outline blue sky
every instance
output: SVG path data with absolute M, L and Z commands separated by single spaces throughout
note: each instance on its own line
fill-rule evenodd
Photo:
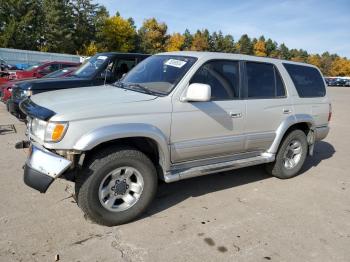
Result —
M 112 16 L 119 11 L 123 17 L 133 17 L 138 27 L 142 24 L 144 19 L 154 17 L 158 20 L 167 24 L 169 33 L 176 32 L 183 32 L 187 28 L 192 32 L 198 29 L 208 28 L 210 32 L 221 30 L 224 34 L 233 34 L 235 41 L 245 32 L 251 37 L 258 37 L 263 34 L 267 38 L 271 38 L 279 43 L 283 42 L 290 48 L 301 48 L 306 50 L 310 53 L 322 53 L 326 51 L 350 58 L 350 0 L 332 0 L 328 1 L 306 0 L 234 0 L 189 0 L 185 1 L 181 0 L 176 1 L 166 0 L 95 0 L 95 2 L 105 5 Z

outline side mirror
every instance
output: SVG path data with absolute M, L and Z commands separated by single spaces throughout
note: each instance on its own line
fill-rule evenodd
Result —
M 198 83 L 193 83 L 188 86 L 186 93 L 181 99 L 182 102 L 203 102 L 210 101 L 211 97 L 211 89 L 210 85 Z

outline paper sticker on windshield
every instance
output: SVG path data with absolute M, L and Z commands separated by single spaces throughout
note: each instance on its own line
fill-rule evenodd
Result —
M 180 68 L 184 66 L 187 62 L 180 60 L 174 59 L 170 59 L 164 64 L 166 65 L 175 67 Z
M 109 57 L 106 56 L 98 56 L 97 59 L 105 60 Z

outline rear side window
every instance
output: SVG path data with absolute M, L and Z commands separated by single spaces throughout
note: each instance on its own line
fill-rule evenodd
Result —
M 321 97 L 325 96 L 326 92 L 324 83 L 321 75 L 318 70 L 312 67 L 283 63 L 283 64 L 290 76 L 297 90 L 299 97 L 305 98 L 308 97 Z
M 249 98 L 264 99 L 281 97 L 285 97 L 285 89 L 280 75 L 278 71 L 274 65 L 266 63 L 246 62 L 247 82 L 247 86 L 248 88 L 247 93 L 247 97 Z

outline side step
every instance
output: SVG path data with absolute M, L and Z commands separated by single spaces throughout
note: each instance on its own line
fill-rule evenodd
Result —
M 275 154 L 265 153 L 258 156 L 242 159 L 224 162 L 218 163 L 202 166 L 193 167 L 186 169 L 177 169 L 166 173 L 164 177 L 165 182 L 168 183 L 174 182 L 176 181 L 190 178 L 204 175 L 219 172 L 231 170 L 245 167 L 257 165 L 266 163 L 273 162 L 275 158 Z

